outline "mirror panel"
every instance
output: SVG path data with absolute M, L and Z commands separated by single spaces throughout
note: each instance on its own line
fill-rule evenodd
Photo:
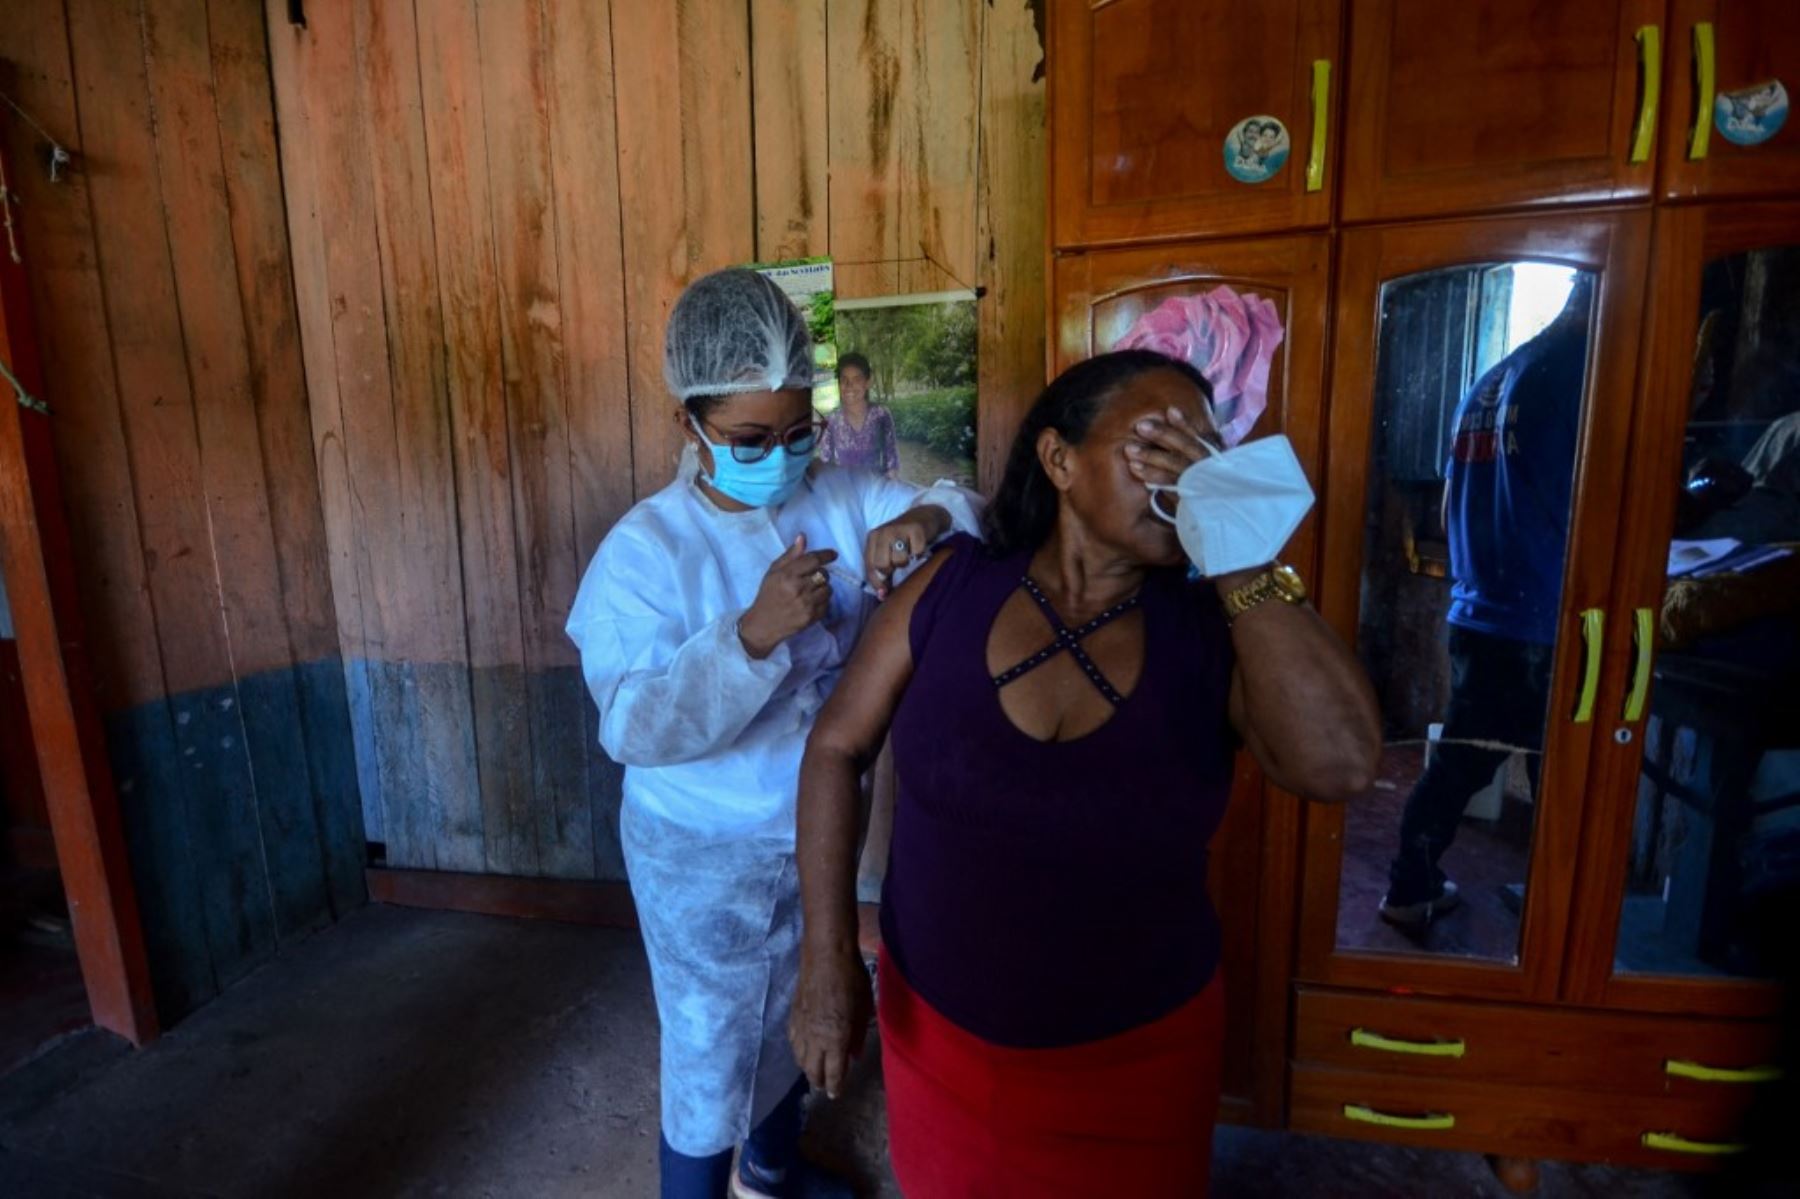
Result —
M 1516 962 L 1557 636 L 1588 362 L 1595 275 L 1552 262 L 1504 261 L 1470 264 L 1389 280 L 1381 289 L 1357 645 L 1382 703 L 1385 748 L 1375 790 L 1346 810 L 1337 935 L 1340 950 L 1440 954 Z
M 1713 261 L 1704 269 L 1676 518 L 1661 609 L 1654 614 L 1656 644 L 1615 966 L 1621 972 L 1711 976 L 1763 976 L 1797 933 L 1781 923 L 1771 899 L 1800 885 L 1800 554 L 1800 340 L 1800 245 L 1754 250 Z

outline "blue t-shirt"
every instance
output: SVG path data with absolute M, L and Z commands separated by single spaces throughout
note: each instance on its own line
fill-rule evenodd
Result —
M 1544 646 L 1555 642 L 1571 504 L 1587 345 L 1585 322 L 1561 319 L 1507 356 L 1477 380 L 1457 407 L 1448 475 L 1448 529 L 1453 587 L 1449 622 L 1464 628 Z

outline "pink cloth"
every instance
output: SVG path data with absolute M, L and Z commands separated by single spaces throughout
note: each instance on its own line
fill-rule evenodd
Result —
M 1139 318 L 1112 349 L 1149 349 L 1187 362 L 1199 370 L 1213 387 L 1213 418 L 1227 447 L 1242 441 L 1266 407 L 1271 361 L 1285 334 L 1275 305 L 1264 297 L 1240 294 L 1223 284 L 1203 293 L 1172 297 Z

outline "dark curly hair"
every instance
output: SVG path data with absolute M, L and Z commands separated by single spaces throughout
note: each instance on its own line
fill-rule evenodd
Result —
M 1136 377 L 1155 370 L 1173 370 L 1192 381 L 1210 406 L 1213 391 L 1203 375 L 1188 363 L 1150 350 L 1125 350 L 1098 355 L 1068 368 L 1046 387 L 1027 414 L 1011 446 L 1001 483 L 983 518 L 983 536 L 988 552 L 998 558 L 1039 547 L 1056 527 L 1059 497 L 1038 459 L 1037 442 L 1044 429 L 1055 429 L 1068 444 L 1082 444 L 1095 420 L 1116 393 Z

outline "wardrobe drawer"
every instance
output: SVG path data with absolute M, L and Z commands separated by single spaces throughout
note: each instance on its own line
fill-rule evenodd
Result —
M 1770 1023 L 1739 1022 L 1397 996 L 1300 987 L 1292 1058 L 1296 1063 L 1399 1075 L 1707 1100 L 1728 1091 L 1749 1091 L 1768 1076 L 1779 1030 Z
M 1502 1086 L 1470 1080 L 1436 1080 L 1392 1074 L 1296 1065 L 1291 1068 L 1289 1127 L 1295 1131 L 1516 1156 L 1631 1163 L 1667 1168 L 1703 1168 L 1742 1150 L 1736 1136 L 1753 1097 L 1750 1088 L 1736 1088 L 1705 1100 L 1622 1093 L 1605 1094 L 1529 1086 Z

